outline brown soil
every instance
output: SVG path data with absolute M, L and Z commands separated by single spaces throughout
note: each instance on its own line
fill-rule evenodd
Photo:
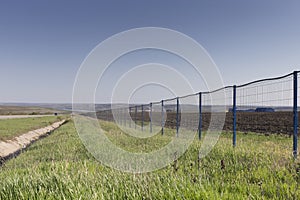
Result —
M 236 123 L 237 131 L 246 132 L 266 133 L 287 134 L 293 134 L 293 112 L 237 112 L 236 115 L 237 116 Z M 181 122 L 179 114 L 179 121 L 180 126 L 196 130 L 198 129 L 198 120 L 199 118 L 198 113 L 185 113 Z M 172 112 L 166 113 L 167 117 L 165 125 L 166 127 L 175 128 L 176 126 L 176 113 Z M 233 123 L 233 116 L 232 112 L 227 112 L 224 125 L 223 130 L 228 131 L 232 131 Z M 207 130 L 211 120 L 211 113 L 202 113 L 202 130 Z M 113 121 L 112 113 L 106 112 L 98 112 L 97 115 L 99 119 Z M 132 121 L 142 121 L 142 116 L 140 111 L 135 117 L 135 113 L 131 113 Z M 158 120 L 153 124 L 160 125 L 161 113 L 152 113 Z M 144 121 L 147 122 L 149 121 L 149 113 L 144 113 Z M 300 124 L 300 120 L 298 118 L 298 124 Z M 124 117 L 122 120 L 124 121 Z

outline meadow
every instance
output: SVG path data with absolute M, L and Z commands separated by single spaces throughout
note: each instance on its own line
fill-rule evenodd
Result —
M 300 193 L 299 187 L 300 181 L 300 167 L 299 160 L 294 160 L 291 153 L 292 142 L 290 137 L 279 135 L 263 135 L 251 133 L 237 133 L 237 146 L 233 149 L 231 139 L 232 135 L 228 132 L 222 133 L 214 149 L 204 158 L 198 160 L 198 155 L 201 141 L 195 140 L 184 155 L 164 168 L 150 173 L 143 173 L 135 174 L 123 172 L 101 165 L 84 147 L 74 127 L 74 123 L 69 121 L 47 137 L 36 142 L 18 156 L 6 162 L 0 169 L 0 199 L 300 199 Z M 113 123 L 100 121 L 110 140 L 119 146 L 129 151 L 147 151 L 152 148 L 161 146 L 167 143 L 174 134 L 175 130 L 165 128 L 165 136 L 157 135 L 151 138 L 134 141 L 132 137 L 125 134 Z
M 47 116 L 45 117 L 40 117 L 26 118 L 6 119 L 0 119 L 0 140 L 4 141 L 7 140 L 12 139 L 15 137 L 25 133 L 29 131 L 44 127 L 50 125 L 55 122 L 60 120 L 67 116 Z

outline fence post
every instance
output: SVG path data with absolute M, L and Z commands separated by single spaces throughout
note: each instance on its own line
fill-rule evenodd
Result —
M 178 138 L 179 134 L 179 97 L 177 97 L 176 100 L 177 101 L 176 108 L 176 135 Z
M 161 100 L 161 125 L 162 129 L 161 130 L 161 134 L 164 135 L 164 102 L 165 101 Z
M 123 110 L 124 124 L 125 128 L 127 123 L 126 112 L 126 106 Z
M 233 147 L 237 146 L 236 145 L 236 85 L 234 85 L 233 88 Z
M 150 111 L 150 117 L 149 115 L 150 119 L 150 133 L 152 133 L 152 103 L 150 103 L 150 109 L 149 113 Z
M 141 129 L 143 132 L 144 120 L 144 105 L 141 105 L 141 114 L 142 120 L 141 125 Z
M 131 119 L 132 121 L 131 114 L 131 109 L 130 104 L 128 108 L 129 116 L 129 128 L 131 128 Z
M 201 140 L 202 134 L 202 94 L 200 91 L 199 96 L 199 116 L 198 131 L 198 136 L 199 140 Z
M 298 77 L 298 72 L 296 71 L 294 71 L 293 75 L 293 155 L 295 159 L 297 158 L 298 148 L 298 130 L 298 111 L 297 107 L 298 107 L 297 103 L 298 89 L 297 83 Z
M 137 122 L 137 106 L 135 106 L 135 128 L 136 130 Z

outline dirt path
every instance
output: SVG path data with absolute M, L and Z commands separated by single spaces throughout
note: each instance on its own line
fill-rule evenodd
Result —
M 7 119 L 22 118 L 31 118 L 42 117 L 51 116 L 55 116 L 53 115 L 0 115 L 0 119 Z
M 13 139 L 5 141 L 0 141 L 0 165 L 5 160 L 17 154 L 23 149 L 27 147 L 35 141 L 44 136 L 50 133 L 59 127 L 67 121 L 65 120 L 61 120 L 63 121 L 56 122 L 49 126 L 42 128 L 37 129 L 26 133 Z

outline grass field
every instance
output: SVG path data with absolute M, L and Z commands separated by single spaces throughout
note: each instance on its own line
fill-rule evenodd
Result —
M 16 106 L 0 105 L 0 115 L 30 115 L 47 114 L 51 114 L 58 113 L 62 114 L 65 113 L 69 113 L 65 111 L 56 110 L 48 108 L 39 107 L 33 106 Z
M 0 122 L 0 140 L 6 140 L 11 139 L 13 138 L 29 131 L 50 125 L 55 122 L 60 120 L 60 119 L 64 117 L 64 116 L 49 116 L 45 117 L 29 118 L 7 119 L 1 119 Z
M 300 170 L 299 162 L 292 159 L 291 150 L 291 138 L 273 135 L 269 136 L 250 134 L 238 134 L 237 147 L 232 149 L 231 136 L 230 132 L 222 134 L 215 148 L 204 158 L 198 161 L 198 152 L 201 142 L 195 140 L 189 149 L 179 160 L 160 170 L 151 173 L 139 174 L 133 174 L 122 172 L 103 166 L 98 162 L 86 151 L 79 138 L 72 122 L 68 122 L 49 136 L 36 142 L 18 157 L 7 162 L 0 169 L 0 199 L 300 199 Z M 131 151 L 143 151 L 155 146 L 163 145 L 169 140 L 168 135 L 174 134 L 174 130 L 166 129 L 166 136 L 156 136 L 152 139 L 143 139 L 133 142 L 131 137 L 127 136 L 112 123 L 108 122 L 100 122 L 113 142 Z M 223 165 L 220 164 L 223 159 Z

